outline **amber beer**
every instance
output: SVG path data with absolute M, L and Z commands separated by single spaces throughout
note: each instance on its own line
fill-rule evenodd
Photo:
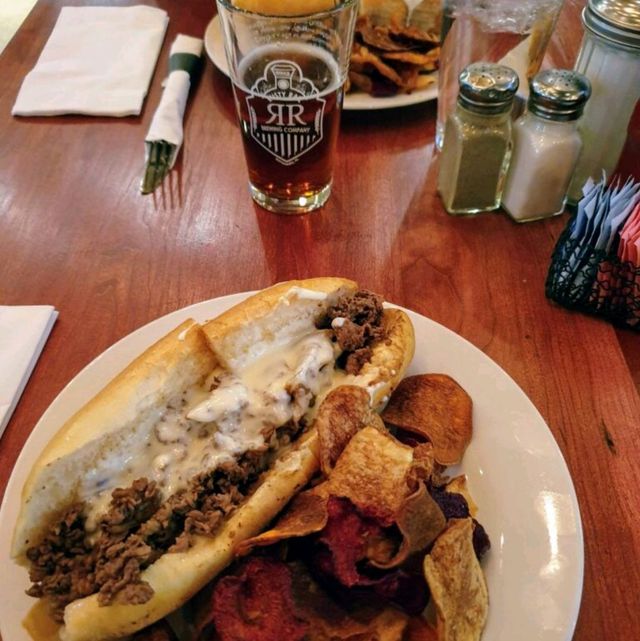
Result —
M 329 194 L 332 180 L 333 159 L 338 132 L 343 93 L 337 64 L 329 54 L 319 47 L 300 43 L 288 45 L 269 45 L 259 48 L 242 61 L 238 75 L 242 85 L 235 81 L 235 94 L 253 198 L 264 207 L 280 211 L 303 211 L 312 203 L 323 204 Z

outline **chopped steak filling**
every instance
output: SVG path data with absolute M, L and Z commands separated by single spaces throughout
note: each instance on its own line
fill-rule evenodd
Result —
M 289 425 L 280 430 L 271 448 L 266 447 L 245 453 L 238 461 L 225 463 L 212 472 L 197 475 L 187 487 L 162 502 L 156 483 L 145 478 L 136 479 L 130 487 L 114 489 L 107 513 L 100 520 L 100 534 L 92 546 L 86 536 L 83 503 L 73 504 L 50 526 L 40 543 L 27 551 L 32 585 L 27 592 L 30 596 L 48 598 L 52 606 L 52 614 L 56 621 L 62 622 L 64 609 L 71 601 L 97 593 L 100 605 L 111 604 L 117 596 L 118 602 L 140 604 L 149 600 L 153 594 L 152 587 L 141 579 L 141 572 L 165 552 L 184 551 L 190 547 L 193 535 L 213 535 L 224 516 L 233 511 L 244 498 L 259 475 L 267 468 L 274 449 L 289 441 L 297 428 Z
M 343 296 L 328 311 L 328 321 L 334 332 L 337 342 L 344 352 L 344 368 L 350 375 L 359 373 L 363 365 L 370 360 L 372 352 L 370 345 L 373 341 L 384 337 L 384 330 L 381 324 L 383 312 L 383 298 L 371 292 L 362 290 L 357 292 Z

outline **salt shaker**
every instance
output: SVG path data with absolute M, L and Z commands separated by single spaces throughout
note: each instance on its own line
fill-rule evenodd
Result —
M 574 71 L 551 69 L 538 73 L 531 82 L 527 113 L 517 120 L 513 128 L 513 150 L 502 199 L 502 207 L 517 223 L 553 216 L 563 212 L 568 188 L 582 147 L 581 137 L 577 130 L 577 124 L 591 93 L 590 83 L 584 76 Z
M 511 68 L 497 64 L 475 63 L 466 67 L 459 76 L 459 95 L 455 111 L 446 120 L 444 146 L 441 154 L 438 187 L 445 209 L 452 214 L 469 214 L 496 209 L 499 205 L 504 177 L 509 160 L 511 139 L 511 110 L 518 85 L 518 75 Z
M 582 188 L 589 177 L 599 181 L 603 171 L 610 176 L 615 169 L 625 143 L 629 123 L 636 103 L 640 97 L 640 0 L 590 0 L 581 17 L 585 27 L 584 38 L 575 68 L 589 79 L 593 88 L 593 94 L 587 106 L 579 127 L 583 140 L 583 150 L 569 190 L 569 201 L 576 203 L 582 196 Z

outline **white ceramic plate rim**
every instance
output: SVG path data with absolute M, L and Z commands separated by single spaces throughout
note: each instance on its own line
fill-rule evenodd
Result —
M 491 601 L 489 619 L 481 641 L 570 641 L 578 615 L 583 581 L 583 542 L 581 522 L 574 488 L 561 452 L 540 414 L 516 383 L 490 358 L 451 330 L 407 309 L 416 329 L 416 355 L 408 373 L 435 371 L 452 375 L 470 394 L 474 403 L 474 436 L 460 469 L 469 476 L 469 485 L 480 510 L 478 517 L 491 536 L 492 549 L 483 562 Z M 7 587 L 0 602 L 0 631 L 4 641 L 30 641 L 20 623 L 33 601 L 23 593 L 28 584 L 27 573 L 8 558 L 12 531 L 18 513 L 21 488 L 36 457 L 60 425 L 84 404 L 137 355 L 188 317 L 204 322 L 247 297 L 247 292 L 201 302 L 163 316 L 127 335 L 91 362 L 64 388 L 42 416 L 24 446 L 10 478 L 0 512 L 0 571 Z
M 343 110 L 377 110 L 408 106 L 426 102 L 437 98 L 437 82 L 424 89 L 416 91 L 410 94 L 402 94 L 386 97 L 373 97 L 363 92 L 346 93 L 343 106 Z M 207 54 L 217 68 L 228 77 L 229 73 L 224 47 L 219 16 L 215 15 L 207 26 L 204 37 L 204 44 Z

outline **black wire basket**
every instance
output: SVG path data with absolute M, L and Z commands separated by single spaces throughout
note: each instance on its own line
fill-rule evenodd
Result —
M 548 298 L 567 308 L 602 317 L 619 327 L 627 328 L 640 332 L 640 267 L 628 261 L 621 261 L 617 255 L 618 242 L 613 243 L 610 251 L 598 250 L 584 246 L 579 239 L 570 238 L 577 218 L 574 214 L 556 244 L 546 281 L 545 292 Z

